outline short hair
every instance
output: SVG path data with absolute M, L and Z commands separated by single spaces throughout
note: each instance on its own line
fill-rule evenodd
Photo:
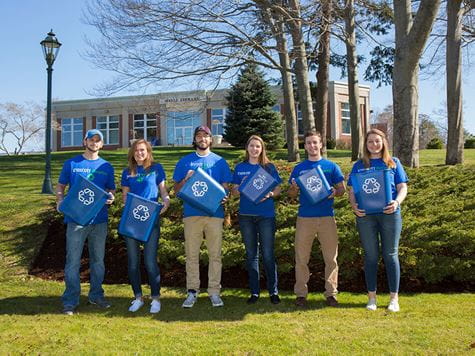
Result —
M 306 138 L 312 136 L 316 136 L 320 138 L 320 140 L 322 140 L 322 136 L 320 132 L 316 130 L 307 130 L 304 135 L 304 143 L 306 139 Z

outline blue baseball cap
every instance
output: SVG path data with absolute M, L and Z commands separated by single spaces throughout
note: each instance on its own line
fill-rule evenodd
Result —
M 85 139 L 90 139 L 94 136 L 97 135 L 99 136 L 101 141 L 103 141 L 103 135 L 101 131 L 97 129 L 91 129 L 86 132 Z

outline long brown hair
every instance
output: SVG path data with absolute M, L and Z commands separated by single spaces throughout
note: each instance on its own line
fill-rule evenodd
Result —
M 261 153 L 258 158 L 258 162 L 260 166 L 266 167 L 270 162 L 270 161 L 267 156 L 266 152 L 266 148 L 265 144 L 263 140 L 260 136 L 255 135 L 251 135 L 248 139 L 245 146 L 245 161 L 249 161 L 250 157 L 249 156 L 248 147 L 251 141 L 255 140 L 261 143 L 262 149 Z
M 369 135 L 373 134 L 377 135 L 381 137 L 383 143 L 382 154 L 382 159 L 388 168 L 395 168 L 396 165 L 390 154 L 388 142 L 386 136 L 384 132 L 376 128 L 372 128 L 366 133 L 364 143 L 364 151 L 362 160 L 366 169 L 370 167 L 370 153 L 367 147 L 367 142 Z
M 145 144 L 148 155 L 147 156 L 143 163 L 143 167 L 146 171 L 150 168 L 153 163 L 153 159 L 152 148 L 151 144 L 145 139 L 140 139 L 133 141 L 128 153 L 128 167 L 130 175 L 135 176 L 137 173 L 137 163 L 135 159 L 134 154 L 136 149 L 139 144 Z

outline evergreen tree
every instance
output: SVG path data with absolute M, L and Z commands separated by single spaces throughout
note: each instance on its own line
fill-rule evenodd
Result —
M 252 134 L 259 135 L 263 139 L 269 149 L 277 148 L 281 148 L 284 142 L 281 115 L 272 109 L 277 102 L 268 84 L 264 79 L 263 75 L 257 68 L 256 64 L 248 64 L 241 72 L 236 83 L 231 88 L 226 98 L 227 102 L 226 120 L 226 130 L 224 136 L 225 140 L 236 147 L 244 147 L 247 140 Z

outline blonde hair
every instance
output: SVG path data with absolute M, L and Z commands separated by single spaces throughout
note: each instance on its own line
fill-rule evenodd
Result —
M 133 142 L 129 150 L 128 155 L 128 165 L 129 173 L 134 177 L 137 173 L 137 167 L 138 165 L 135 159 L 134 154 L 138 145 L 141 144 L 145 144 L 148 155 L 147 156 L 143 163 L 143 167 L 146 171 L 150 168 L 153 163 L 152 147 L 150 143 L 144 139 L 138 139 Z
M 381 137 L 383 143 L 382 154 L 382 159 L 388 168 L 395 168 L 396 164 L 392 158 L 389 151 L 388 142 L 386 136 L 384 132 L 376 128 L 372 128 L 367 132 L 365 136 L 363 157 L 362 160 L 365 168 L 370 168 L 370 153 L 367 147 L 367 142 L 369 135 L 373 134 Z
M 261 166 L 265 167 L 266 166 L 270 163 L 270 161 L 267 156 L 266 152 L 266 148 L 265 144 L 263 140 L 260 136 L 255 135 L 251 135 L 253 136 L 250 136 L 246 143 L 245 148 L 245 160 L 249 161 L 249 156 L 248 147 L 251 141 L 254 140 L 259 141 L 262 147 L 262 150 L 258 158 L 258 162 Z

